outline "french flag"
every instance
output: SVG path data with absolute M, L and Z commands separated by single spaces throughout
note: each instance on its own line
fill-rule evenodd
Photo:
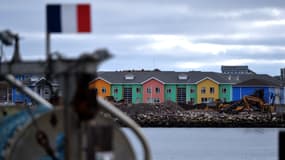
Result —
M 91 13 L 90 5 L 88 4 L 65 4 L 61 5 L 57 4 L 49 4 L 46 9 L 47 21 L 47 32 L 50 33 L 57 33 L 61 32 L 65 33 L 86 32 L 91 32 L 91 18 L 90 11 Z

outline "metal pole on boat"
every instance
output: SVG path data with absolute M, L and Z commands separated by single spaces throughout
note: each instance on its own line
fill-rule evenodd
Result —
M 82 145 L 81 140 L 82 137 L 80 128 L 79 126 L 80 122 L 77 116 L 72 107 L 72 99 L 73 101 L 75 91 L 77 86 L 76 86 L 72 84 L 76 84 L 76 75 L 72 73 L 66 72 L 60 77 L 62 77 L 61 81 L 63 93 L 63 106 L 64 114 L 63 112 L 64 118 L 64 133 L 65 137 L 64 144 L 65 142 L 64 153 L 65 157 L 63 158 L 66 160 L 78 160 L 82 159 L 81 156 L 82 149 L 81 146 Z
M 146 138 L 140 129 L 140 128 L 132 119 L 127 116 L 121 111 L 117 108 L 113 106 L 113 105 L 102 98 L 101 97 L 97 97 L 97 101 L 98 101 L 100 107 L 104 110 L 113 115 L 119 119 L 131 129 L 135 134 L 141 142 L 144 150 L 144 160 L 150 160 L 152 159 L 151 154 L 151 150 L 147 140 L 146 139 Z
M 50 52 L 51 54 L 50 49 L 50 34 L 47 30 L 46 33 L 46 58 L 47 60 L 50 56 Z
M 279 160 L 284 160 L 285 158 L 285 152 L 284 154 L 285 146 L 285 131 L 280 131 L 279 134 Z

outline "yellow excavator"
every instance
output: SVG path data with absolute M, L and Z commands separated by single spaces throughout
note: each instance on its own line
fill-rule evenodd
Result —
M 268 111 L 268 108 L 270 105 L 265 104 L 263 100 L 264 99 L 258 98 L 260 97 L 250 96 L 244 96 L 242 100 L 243 100 L 245 109 L 249 110 L 254 106 L 255 106 L 259 107 L 260 111 Z
M 271 104 L 266 104 L 263 99 L 264 91 L 262 90 L 256 90 L 254 94 L 248 96 L 244 96 L 241 100 L 227 103 L 223 103 L 220 101 L 216 101 L 217 107 L 220 112 L 231 113 L 237 113 L 243 111 L 254 111 L 269 112 L 273 112 L 274 110 L 274 96 L 272 96 L 272 100 L 273 99 Z

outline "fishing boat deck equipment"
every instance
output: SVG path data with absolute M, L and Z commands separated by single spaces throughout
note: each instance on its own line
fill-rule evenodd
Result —
M 95 116 L 87 120 L 80 119 L 72 106 L 74 101 L 74 96 L 81 86 L 75 86 L 77 85 L 81 75 L 95 75 L 99 64 L 104 60 L 110 57 L 109 51 L 104 50 L 98 50 L 92 53 L 85 53 L 77 59 L 50 58 L 46 61 L 21 61 L 5 62 L 1 64 L 1 76 L 13 86 L 30 97 L 34 101 L 51 111 L 36 117 L 30 111 L 32 120 L 23 127 L 24 131 L 16 135 L 5 153 L 5 158 L 10 160 L 19 158 L 14 153 L 18 152 L 18 155 L 25 156 L 33 150 L 34 157 L 27 157 L 30 159 L 35 159 L 40 155 L 35 153 L 39 150 L 32 147 L 37 147 L 32 142 L 37 140 L 38 146 L 40 145 L 47 155 L 54 159 L 60 159 L 54 150 L 55 144 L 50 140 L 55 140 L 57 135 L 62 131 L 64 134 L 64 160 L 93 159 L 97 156 L 99 152 L 104 150 L 104 146 L 100 149 L 96 146 L 99 139 L 104 137 L 107 133 L 102 132 L 97 134 L 98 131 L 112 132 L 114 136 L 111 137 L 112 141 L 108 148 L 114 151 L 113 159 L 134 159 L 135 156 L 128 139 L 117 125 L 112 121 L 108 120 L 98 113 L 94 113 Z M 38 74 L 40 73 L 46 73 L 50 76 L 60 79 L 63 92 L 63 109 L 60 110 L 54 109 L 54 106 L 17 80 L 12 74 Z M 138 125 L 132 120 L 111 104 L 101 98 L 97 97 L 96 102 L 97 106 L 92 106 L 101 109 L 117 118 L 133 131 L 141 143 L 144 151 L 144 159 L 148 160 L 151 159 L 150 149 L 148 144 Z M 62 125 L 62 129 L 53 129 L 48 124 L 47 117 L 57 117 L 58 124 Z M 96 138 L 88 133 L 93 133 L 98 137 Z M 26 149 L 19 150 L 20 145 Z M 36 137 L 30 137 L 27 135 L 36 135 Z M 26 147 L 27 143 L 32 144 Z M 53 133 L 53 136 L 48 135 Z M 91 141 L 98 141 L 94 143 Z M 29 143 L 27 140 L 31 140 Z

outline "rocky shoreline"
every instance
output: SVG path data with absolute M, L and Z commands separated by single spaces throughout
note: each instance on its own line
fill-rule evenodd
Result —
M 209 111 L 201 110 L 185 110 L 178 106 L 172 106 L 175 104 L 161 105 L 162 104 L 150 106 L 142 105 L 123 107 L 118 106 L 122 111 L 130 117 L 142 127 L 235 127 L 266 128 L 285 128 L 285 113 L 274 113 L 252 112 L 242 112 L 235 114 L 220 113 L 220 112 L 213 110 L 207 110 Z
M 281 128 L 285 127 L 285 117 L 282 115 L 263 113 L 248 113 L 246 112 L 238 114 L 233 115 L 229 114 L 214 112 L 198 111 L 189 111 L 181 113 L 173 114 L 155 114 L 151 113 L 145 114 L 129 115 L 132 119 L 138 123 L 142 127 L 252 127 L 265 128 L 263 127 Z

